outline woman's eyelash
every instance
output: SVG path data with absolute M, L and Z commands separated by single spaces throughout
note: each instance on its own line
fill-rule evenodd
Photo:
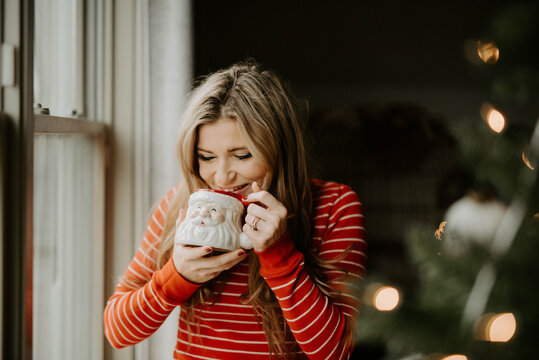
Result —
M 251 153 L 247 153 L 247 154 L 240 155 L 236 155 L 237 158 L 241 160 L 246 159 L 252 157 L 252 154 Z
M 202 154 L 197 154 L 198 158 L 202 161 L 209 161 L 215 158 L 215 156 L 205 156 Z M 235 155 L 239 160 L 243 160 L 252 157 L 252 154 L 250 153 L 246 153 L 248 154 L 236 155 Z
M 213 159 L 215 157 L 209 156 L 205 156 L 201 154 L 198 154 L 198 158 L 203 161 L 208 161 Z

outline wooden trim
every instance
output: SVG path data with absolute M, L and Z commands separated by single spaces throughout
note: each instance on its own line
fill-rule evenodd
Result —
M 105 227 L 106 219 L 104 215 L 106 212 L 107 169 L 108 157 L 108 136 L 106 132 L 103 132 L 95 138 L 94 159 L 95 179 L 93 192 L 94 194 L 94 232 L 92 266 L 93 272 L 93 284 L 92 301 L 93 311 L 97 314 L 102 313 L 104 308 L 105 290 L 105 259 L 106 231 Z M 98 316 L 93 320 L 92 327 L 94 332 L 92 338 L 92 359 L 104 359 L 103 316 Z
M 112 82 L 110 97 L 113 101 L 108 108 L 111 117 L 107 119 L 111 124 L 111 163 L 109 167 L 107 206 L 108 215 L 106 220 L 107 242 L 105 250 L 106 258 L 105 276 L 106 280 L 105 289 L 106 298 L 112 294 L 117 283 L 117 279 L 126 269 L 135 251 L 131 241 L 135 236 L 133 232 L 134 225 L 132 211 L 134 207 L 133 190 L 134 184 L 133 175 L 134 171 L 133 146 L 133 120 L 135 116 L 133 97 L 136 85 L 133 80 L 135 69 L 134 19 L 136 2 L 129 0 L 118 0 L 108 3 L 113 4 L 110 33 L 112 37 L 110 43 L 113 54 L 109 78 Z M 105 347 L 105 358 L 113 360 L 131 360 L 135 358 L 134 347 L 128 347 L 121 352 L 115 351 L 110 345 Z
M 36 114 L 34 117 L 34 134 L 61 133 L 78 133 L 92 135 L 98 135 L 106 131 L 107 125 L 103 123 L 83 119 L 59 117 L 58 116 L 40 115 Z

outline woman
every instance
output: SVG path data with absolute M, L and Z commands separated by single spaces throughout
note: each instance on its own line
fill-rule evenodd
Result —
M 119 348 L 137 343 L 151 335 L 177 305 L 181 307 L 174 357 L 180 359 L 267 359 L 272 357 L 290 359 L 346 359 L 351 352 L 353 319 L 357 312 L 358 303 L 345 284 L 360 279 L 364 273 L 365 251 L 363 220 L 360 203 L 355 193 L 346 185 L 310 179 L 300 120 L 288 92 L 275 74 L 249 62 L 235 65 L 206 77 L 191 95 L 184 113 L 177 150 L 182 171 L 182 181 L 164 197 L 153 215 L 139 249 L 108 302 L 104 314 L 106 336 L 114 347 Z M 231 191 L 244 195 L 250 203 L 245 212 L 243 231 L 252 240 L 253 251 L 237 250 L 209 257 L 212 250 L 209 246 L 193 247 L 174 244 L 175 230 L 184 217 L 189 195 L 200 187 Z

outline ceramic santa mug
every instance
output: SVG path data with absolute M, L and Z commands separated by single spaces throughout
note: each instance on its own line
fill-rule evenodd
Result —
M 190 195 L 185 219 L 177 229 L 175 237 L 175 243 L 179 244 L 199 246 L 210 246 L 219 251 L 231 251 L 240 248 L 251 249 L 253 246 L 248 236 L 242 232 L 242 217 L 244 212 L 245 206 L 249 205 L 241 195 L 229 192 L 211 189 L 199 189 Z

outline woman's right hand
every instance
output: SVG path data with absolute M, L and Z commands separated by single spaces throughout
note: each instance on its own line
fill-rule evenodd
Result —
M 178 273 L 184 277 L 188 281 L 199 284 L 204 283 L 218 276 L 223 271 L 230 269 L 246 258 L 247 253 L 244 249 L 240 249 L 214 256 L 207 256 L 214 250 L 209 246 L 192 246 L 180 244 L 174 244 L 173 256 L 173 262 Z M 185 212 L 182 208 L 176 223 L 176 229 L 179 225 L 185 218 Z

